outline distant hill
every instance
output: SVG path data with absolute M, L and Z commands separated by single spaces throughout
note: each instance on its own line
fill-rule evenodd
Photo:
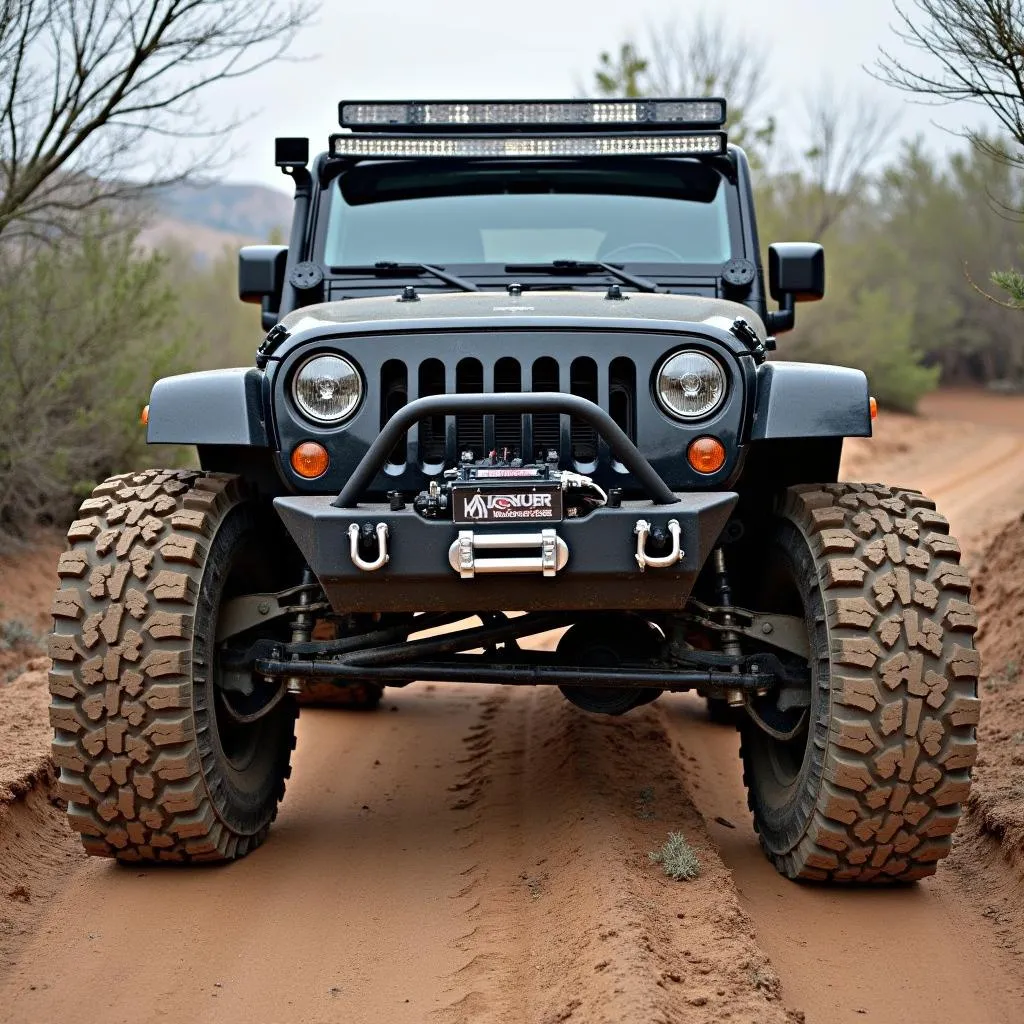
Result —
M 142 248 L 156 250 L 169 247 L 192 250 L 200 263 L 215 259 L 226 250 L 233 250 L 246 244 L 266 242 L 276 238 L 286 243 L 292 214 L 292 197 L 285 192 L 259 185 L 211 183 L 170 186 L 152 193 L 147 198 L 154 211 L 138 237 Z
M 161 214 L 170 219 L 196 224 L 232 235 L 267 242 L 274 234 L 286 238 L 291 219 L 292 199 L 288 193 L 260 185 L 230 184 L 212 182 L 201 184 L 175 185 L 158 191 L 151 197 Z

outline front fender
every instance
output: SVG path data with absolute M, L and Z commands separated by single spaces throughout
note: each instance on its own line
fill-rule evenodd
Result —
M 147 443 L 229 445 L 247 447 L 269 447 L 269 441 L 263 402 L 263 373 L 255 368 L 231 368 L 183 374 L 157 380 L 150 397 Z
M 763 363 L 758 369 L 754 422 L 750 439 L 756 441 L 778 439 L 841 437 L 869 437 L 873 433 L 867 377 L 861 370 L 829 365 L 780 361 Z

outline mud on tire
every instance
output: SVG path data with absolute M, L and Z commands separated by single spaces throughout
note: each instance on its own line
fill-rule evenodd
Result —
M 780 872 L 792 878 L 840 881 L 909 881 L 930 875 L 950 849 L 976 757 L 978 655 L 972 645 L 977 622 L 970 600 L 971 585 L 947 522 L 921 493 L 874 485 L 832 484 L 794 488 L 785 493 L 775 544 L 792 562 L 795 587 L 802 590 L 812 649 L 812 703 L 799 775 L 788 787 L 773 779 L 771 740 L 748 719 L 742 727 L 745 783 L 763 847 Z
M 114 477 L 97 486 L 68 531 L 69 549 L 59 559 L 60 586 L 53 601 L 54 631 L 50 638 L 53 750 L 71 823 L 89 853 L 124 860 L 228 860 L 245 854 L 264 840 L 283 793 L 294 739 L 295 706 L 286 698 L 257 723 L 259 730 L 240 745 L 220 728 L 214 688 L 214 640 L 219 604 L 236 562 L 244 559 L 246 540 L 258 535 L 257 514 L 237 477 L 186 471 L 148 471 Z

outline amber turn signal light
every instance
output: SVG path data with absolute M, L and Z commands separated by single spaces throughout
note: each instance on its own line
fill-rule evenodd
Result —
M 875 397 L 870 397 L 869 402 L 871 420 L 877 419 L 878 413 L 878 405 Z
M 717 438 L 705 436 L 695 439 L 690 445 L 687 452 L 688 461 L 691 467 L 700 474 L 713 474 L 722 468 L 726 460 L 726 451 L 724 446 Z
M 149 419 L 150 406 L 147 404 L 142 410 L 140 416 L 140 423 L 144 426 L 148 425 Z
M 325 448 L 317 442 L 306 441 L 296 446 L 291 455 L 291 465 L 295 472 L 300 476 L 306 479 L 313 479 L 322 475 L 327 471 L 329 464 L 329 455 Z

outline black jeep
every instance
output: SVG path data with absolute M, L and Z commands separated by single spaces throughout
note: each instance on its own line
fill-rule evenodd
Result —
M 290 245 L 246 247 L 240 254 L 240 297 L 261 303 L 266 336 L 251 367 L 190 374 L 157 381 L 149 404 L 148 441 L 195 446 L 201 469 L 130 472 L 98 485 L 69 531 L 51 638 L 54 750 L 72 823 L 90 853 L 128 860 L 224 860 L 244 855 L 265 838 L 288 777 L 298 697 L 333 691 L 372 704 L 384 688 L 424 680 L 555 686 L 584 711 L 620 715 L 667 692 L 695 690 L 739 726 L 751 809 L 767 855 L 788 877 L 840 881 L 907 880 L 929 875 L 949 849 L 974 763 L 978 668 L 969 582 L 945 520 L 922 494 L 879 484 L 837 483 L 844 437 L 870 435 L 873 408 L 864 374 L 853 369 L 770 360 L 778 335 L 794 327 L 795 303 L 824 296 L 824 254 L 817 244 L 770 245 L 764 278 L 747 158 L 724 138 L 725 103 L 717 98 L 634 101 L 341 103 L 341 131 L 309 167 L 307 139 L 277 139 L 276 161 L 296 186 Z M 520 640 L 563 629 L 555 651 L 531 649 Z

